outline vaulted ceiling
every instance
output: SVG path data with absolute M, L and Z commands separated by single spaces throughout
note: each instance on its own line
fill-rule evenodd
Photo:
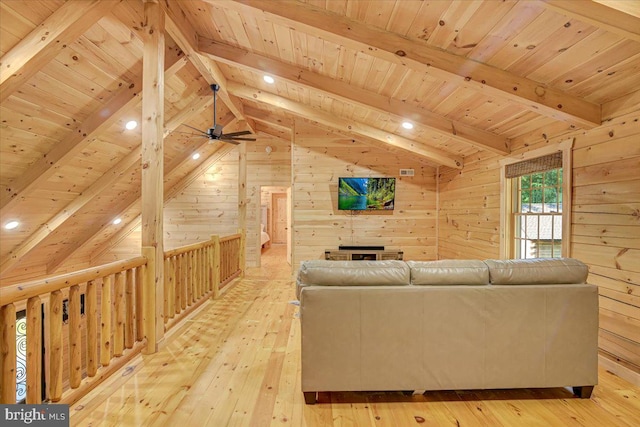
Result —
M 193 137 L 183 124 L 206 130 L 212 123 L 211 83 L 220 84 L 217 121 L 225 125 L 225 132 L 249 130 L 258 137 L 289 138 L 294 118 L 307 119 L 385 149 L 408 151 L 430 165 L 462 169 L 466 158 L 482 151 L 507 156 L 513 143 L 599 126 L 603 121 L 637 107 L 640 102 L 640 2 L 615 1 L 525 1 L 303 0 L 299 1 L 249 0 L 162 0 L 166 21 L 164 165 L 166 201 L 234 146 Z M 0 224 L 20 218 L 21 228 L 0 231 L 0 278 L 40 263 L 50 274 L 78 253 L 90 258 L 109 240 L 139 224 L 141 129 L 126 130 L 123 125 L 132 118 L 140 122 L 144 15 L 143 2 L 130 0 L 0 0 Z M 116 215 L 123 218 L 120 229 L 110 226 Z M 273 85 L 262 80 L 265 73 L 276 79 Z M 405 120 L 415 124 L 409 131 L 401 126 Z M 203 156 L 195 162 L 190 156 L 196 150 Z

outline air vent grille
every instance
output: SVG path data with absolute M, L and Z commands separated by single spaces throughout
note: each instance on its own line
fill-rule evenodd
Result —
M 414 169 L 400 169 L 400 176 L 414 176 Z

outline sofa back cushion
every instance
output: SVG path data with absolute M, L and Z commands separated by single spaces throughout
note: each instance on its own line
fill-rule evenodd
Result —
M 487 285 L 489 282 L 489 271 L 488 267 L 483 261 L 477 260 L 439 260 L 437 261 L 406 261 L 411 271 L 411 284 L 416 285 Z
M 545 259 L 488 260 L 484 261 L 488 265 L 491 284 L 496 285 L 519 285 L 542 284 L 578 284 L 585 283 L 588 275 L 588 266 L 578 260 L 570 258 L 549 258 Z
M 383 286 L 410 285 L 410 273 L 409 268 L 404 261 L 393 260 L 381 261 L 340 261 L 318 260 L 308 260 L 301 263 L 297 281 L 299 285 L 306 286 L 312 285 L 323 286 Z

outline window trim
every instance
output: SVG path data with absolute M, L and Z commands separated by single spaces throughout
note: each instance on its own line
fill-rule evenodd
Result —
M 572 174 L 572 153 L 574 138 L 570 138 L 555 145 L 541 148 L 522 153 L 516 156 L 510 156 L 499 161 L 500 167 L 500 191 L 501 195 L 500 202 L 500 259 L 513 259 L 515 255 L 513 241 L 513 218 L 511 211 L 513 200 L 513 189 L 512 180 L 505 177 L 505 170 L 507 165 L 551 154 L 555 152 L 562 152 L 563 184 L 563 206 L 562 219 L 563 223 L 562 238 L 562 257 L 571 257 L 571 240 L 572 184 L 571 180 Z

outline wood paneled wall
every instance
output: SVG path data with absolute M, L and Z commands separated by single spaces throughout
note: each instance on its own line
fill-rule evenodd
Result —
M 519 153 L 574 137 L 573 166 L 571 256 L 581 260 L 590 266 L 589 282 L 600 287 L 600 345 L 601 353 L 640 373 L 640 137 L 639 110 L 621 117 L 615 118 L 595 129 L 558 135 L 549 139 L 544 138 L 514 141 L 513 152 Z M 465 159 L 465 167 L 461 172 L 442 167 L 439 178 L 440 215 L 439 226 L 439 258 L 499 258 L 500 169 L 497 156 L 486 155 Z
M 164 205 L 164 243 L 167 250 L 198 242 L 208 240 L 214 233 L 223 236 L 236 233 L 238 228 L 238 149 L 233 149 L 187 187 L 180 192 L 176 197 Z
M 323 258 L 325 249 L 337 249 L 339 245 L 383 245 L 387 248 L 403 250 L 406 259 L 436 259 L 436 168 L 417 162 L 413 156 L 395 154 L 322 129 L 298 120 L 293 149 L 293 269 L 297 269 L 302 260 Z M 338 178 L 353 176 L 396 177 L 396 190 L 395 207 L 394 211 L 352 213 L 338 210 Z M 413 168 L 416 176 L 399 178 L 399 168 Z

